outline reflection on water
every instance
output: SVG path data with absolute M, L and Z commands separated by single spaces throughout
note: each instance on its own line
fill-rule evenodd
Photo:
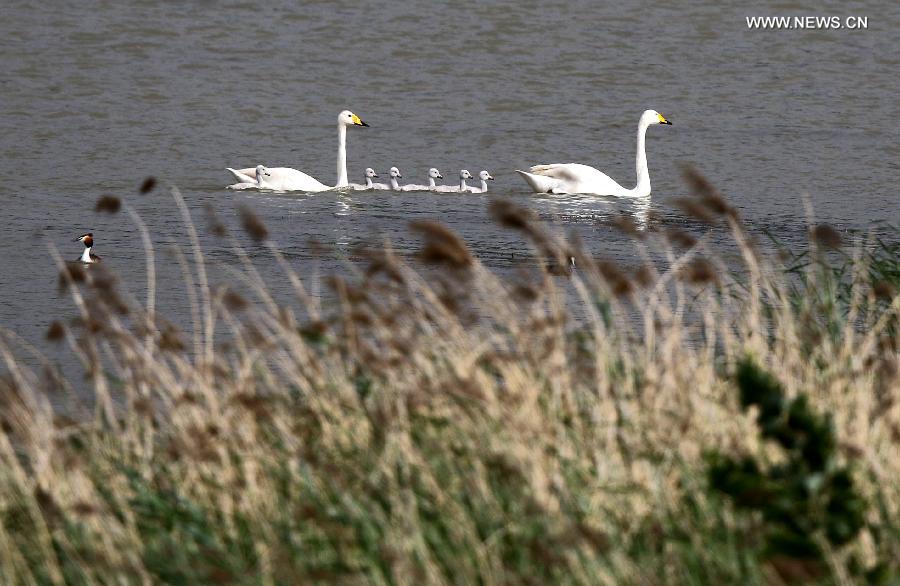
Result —
M 626 216 L 630 218 L 638 230 L 646 230 L 648 226 L 649 214 L 651 207 L 651 198 L 621 198 L 586 195 L 554 195 L 540 194 L 533 197 L 533 207 L 543 215 L 551 216 L 566 224 L 584 222 L 608 222 L 617 217 Z

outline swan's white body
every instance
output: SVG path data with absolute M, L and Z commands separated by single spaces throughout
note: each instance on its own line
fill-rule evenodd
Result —
M 487 180 L 494 180 L 494 179 L 487 170 L 482 170 L 479 174 L 479 178 L 481 183 L 481 187 L 467 187 L 466 191 L 473 193 L 487 193 L 488 189 Z
M 359 184 L 353 183 L 349 184 L 349 187 L 355 190 L 369 190 L 373 189 L 373 183 L 372 179 L 378 177 L 377 173 L 371 168 L 366 168 L 365 173 L 365 184 Z
M 269 169 L 262 165 L 258 165 L 255 170 L 255 179 L 251 181 L 246 181 L 233 184 L 226 187 L 228 189 L 236 190 L 255 189 L 273 189 L 268 185 L 267 180 L 270 175 Z M 236 170 L 228 169 L 234 173 Z
M 435 187 L 435 191 L 442 192 L 454 192 L 452 193 L 469 191 L 471 188 L 466 183 L 466 179 L 472 179 L 472 176 L 468 170 L 462 169 L 459 174 L 459 185 L 454 186 L 444 185 Z
M 408 184 L 401 187 L 402 191 L 432 191 L 437 190 L 436 179 L 443 179 L 443 177 L 438 169 L 432 167 L 428 172 L 428 176 L 429 184 L 427 185 Z
M 304 172 L 295 169 L 282 167 L 269 169 L 270 176 L 267 180 L 270 189 L 282 191 L 302 191 L 317 192 L 337 188 L 345 188 L 349 186 L 346 165 L 346 130 L 348 126 L 369 126 L 356 115 L 346 110 L 340 113 L 338 117 L 337 181 L 334 187 L 327 186 Z M 238 182 L 252 182 L 253 168 L 235 169 L 228 168 Z
M 390 184 L 378 183 L 374 183 L 371 188 L 378 190 L 386 190 L 399 191 L 402 189 L 399 183 L 398 179 L 402 178 L 402 174 L 397 167 L 391 167 L 389 172 L 390 180 Z
M 645 149 L 645 136 L 648 126 L 656 124 L 671 124 L 663 115 L 653 110 L 647 110 L 642 115 L 638 126 L 637 137 L 636 171 L 637 183 L 633 189 L 627 189 L 597 169 L 586 165 L 574 163 L 539 165 L 532 167 L 528 172 L 517 170 L 529 184 L 535 192 L 558 194 L 583 194 L 606 195 L 621 197 L 649 197 L 651 188 Z

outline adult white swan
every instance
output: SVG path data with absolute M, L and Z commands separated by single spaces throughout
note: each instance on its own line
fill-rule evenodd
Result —
M 344 188 L 349 186 L 346 163 L 346 130 L 348 126 L 370 126 L 349 110 L 344 110 L 338 116 L 338 143 L 337 166 L 337 181 L 334 187 L 327 186 L 304 172 L 290 168 L 269 168 L 270 176 L 267 180 L 269 188 L 284 191 L 292 191 L 296 190 L 314 192 L 323 191 L 335 188 Z M 238 182 L 254 182 L 252 175 L 254 171 L 253 167 L 237 170 L 227 169 L 234 175 Z
M 530 172 L 518 170 L 535 192 L 559 194 L 566 193 L 575 193 L 616 196 L 621 197 L 647 197 L 652 193 L 645 150 L 645 134 L 648 126 L 658 124 L 672 125 L 663 115 L 653 110 L 645 110 L 640 119 L 637 135 L 637 146 L 636 165 L 637 185 L 632 189 L 626 189 L 602 172 L 590 166 L 574 163 L 539 165 L 530 168 Z
M 270 176 L 269 170 L 264 165 L 258 165 L 255 169 L 255 179 L 252 181 L 239 182 L 228 186 L 225 188 L 234 190 L 257 189 L 271 189 L 267 181 Z M 235 172 L 232 168 L 228 170 Z
M 435 190 L 437 186 L 435 180 L 444 178 L 437 168 L 431 168 L 428 172 L 428 176 L 429 184 L 427 185 L 408 184 L 401 187 L 402 191 L 424 191 Z

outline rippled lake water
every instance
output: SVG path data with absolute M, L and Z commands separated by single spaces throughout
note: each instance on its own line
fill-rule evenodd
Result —
M 758 228 L 772 230 L 790 244 L 806 240 L 803 196 L 807 193 L 818 218 L 846 230 L 874 231 L 893 237 L 884 224 L 898 219 L 900 4 L 880 2 L 827 3 L 810 12 L 794 2 L 749 9 L 723 2 L 636 3 L 605 6 L 595 2 L 459 2 L 441 6 L 428 2 L 119 2 L 88 0 L 58 6 L 6 0 L 0 22 L 0 152 L 3 157 L 0 212 L 6 237 L 0 264 L 0 324 L 39 344 L 51 319 L 74 314 L 70 301 L 58 291 L 48 243 L 73 260 L 82 252 L 73 237 L 92 230 L 99 252 L 135 295 L 142 295 L 144 251 L 128 216 L 95 214 L 94 203 L 100 194 L 120 195 L 136 208 L 151 229 L 160 255 L 160 310 L 176 321 L 188 322 L 178 269 L 164 252 L 171 243 L 187 244 L 177 210 L 164 188 L 140 198 L 135 189 L 148 174 L 178 186 L 201 225 L 205 203 L 233 221 L 235 204 L 249 204 L 264 220 L 296 270 L 306 277 L 339 269 L 355 243 L 388 240 L 403 253 L 418 246 L 406 227 L 411 219 L 438 218 L 458 230 L 487 265 L 502 270 L 524 243 L 488 221 L 486 195 L 407 193 L 304 194 L 234 193 L 222 189 L 230 180 L 223 167 L 264 164 L 302 168 L 326 183 L 335 181 L 336 113 L 349 107 L 372 126 L 349 131 L 348 164 L 352 181 L 361 181 L 364 167 L 373 166 L 384 176 L 391 165 L 399 166 L 405 181 L 423 183 L 428 167 L 437 166 L 450 183 L 460 168 L 493 172 L 492 191 L 534 208 L 548 221 L 579 233 L 586 245 L 599 254 L 626 260 L 632 249 L 604 219 L 611 214 L 630 213 L 640 222 L 682 223 L 668 201 L 684 193 L 678 164 L 695 163 Z M 627 186 L 634 184 L 634 134 L 640 113 L 650 107 L 664 113 L 675 125 L 648 129 L 647 147 L 653 192 L 648 204 L 602 198 L 533 196 L 513 170 L 542 162 L 583 162 L 599 167 Z M 869 30 L 748 31 L 745 16 L 808 14 L 869 16 Z M 288 288 L 267 254 L 245 242 L 275 291 Z M 204 233 L 200 234 L 212 262 L 236 263 L 227 244 Z M 337 246 L 335 255 L 316 259 L 309 240 Z

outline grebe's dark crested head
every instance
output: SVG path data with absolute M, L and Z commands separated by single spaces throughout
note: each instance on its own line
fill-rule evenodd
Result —
M 93 233 L 86 233 L 76 238 L 75 241 L 79 241 L 83 243 L 85 247 L 81 256 L 78 260 L 83 263 L 96 263 L 100 261 L 100 257 L 96 255 L 92 252 L 93 242 Z

